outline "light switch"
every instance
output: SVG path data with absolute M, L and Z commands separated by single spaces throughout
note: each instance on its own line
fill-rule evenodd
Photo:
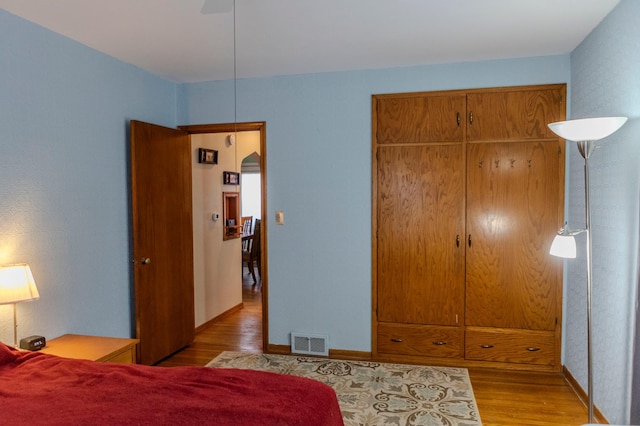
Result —
M 281 225 L 285 224 L 284 223 L 284 215 L 283 211 L 278 211 L 280 210 L 276 211 L 275 216 L 276 224 Z

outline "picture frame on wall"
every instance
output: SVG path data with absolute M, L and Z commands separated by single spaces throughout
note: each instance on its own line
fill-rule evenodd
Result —
M 218 164 L 218 151 L 216 150 L 201 148 L 199 148 L 198 155 L 198 162 L 205 164 Z
M 236 172 L 223 171 L 223 184 L 235 185 L 239 185 L 240 183 L 240 174 Z

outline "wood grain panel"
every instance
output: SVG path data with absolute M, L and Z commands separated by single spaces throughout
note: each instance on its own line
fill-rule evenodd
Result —
M 434 146 L 393 146 L 381 147 L 378 151 L 377 188 L 378 194 L 377 263 L 377 285 L 378 321 L 442 325 L 455 325 L 462 321 L 464 293 L 464 248 L 456 242 L 457 236 L 461 237 L 464 230 L 463 169 L 462 145 L 438 145 Z
M 463 353 L 463 332 L 461 327 L 449 327 L 422 325 L 404 324 L 390 324 L 382 323 L 378 325 L 378 352 L 383 353 L 443 357 L 461 357 Z
M 377 103 L 377 144 L 410 143 L 443 142 L 463 141 L 464 136 L 464 121 L 466 105 L 466 99 L 465 95 L 449 96 L 440 96 L 432 95 L 428 96 L 424 95 L 419 96 L 393 97 L 376 96 L 373 101 Z
M 136 335 L 140 340 L 139 347 L 140 363 L 152 364 L 192 343 L 194 334 L 194 318 L 193 237 L 191 156 L 189 136 L 183 131 L 131 120 L 131 174 L 135 303 Z
M 561 209 L 558 184 L 559 168 L 564 157 L 559 154 L 559 142 L 538 142 L 475 144 L 468 145 L 467 206 L 467 231 L 472 243 L 467 247 L 466 280 L 466 325 L 541 330 L 554 330 L 556 326 L 558 302 L 561 290 L 558 269 L 561 265 L 547 253 L 558 226 L 558 214 Z
M 557 138 L 547 126 L 549 122 L 564 120 L 564 109 L 559 107 L 564 105 L 564 86 L 556 88 L 543 90 L 535 88 L 512 91 L 479 93 L 475 92 L 469 94 L 467 98 L 468 115 L 467 119 L 468 125 L 467 137 L 469 141 L 490 141 L 536 139 L 552 139 Z M 469 120 L 472 114 L 473 120 Z
M 41 352 L 67 358 L 92 360 L 93 361 L 131 364 L 136 363 L 136 348 L 138 341 L 137 339 L 107 337 L 83 335 L 67 334 L 48 341 L 46 347 L 41 350 Z
M 522 330 L 494 329 L 487 329 L 472 327 L 467 327 L 465 334 L 465 358 L 473 360 L 479 360 L 534 364 L 553 365 L 555 357 L 555 332 Z

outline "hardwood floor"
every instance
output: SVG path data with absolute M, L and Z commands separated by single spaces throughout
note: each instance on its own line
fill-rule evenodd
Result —
M 541 426 L 552 425 L 575 426 L 587 423 L 587 410 L 583 404 L 561 374 L 520 372 L 476 368 L 468 370 L 483 424 L 487 426 L 518 426 L 532 425 Z M 244 272 L 243 293 L 244 309 L 224 318 L 197 334 L 192 345 L 157 365 L 170 367 L 175 366 L 204 365 L 224 351 L 262 352 L 261 298 L 260 285 L 252 286 L 250 277 Z
M 218 321 L 196 334 L 193 344 L 156 365 L 169 367 L 178 366 L 198 365 L 203 366 L 224 351 L 262 352 L 262 302 L 260 280 L 258 275 L 258 283 L 254 286 L 245 266 L 243 273 L 243 299 L 244 309 L 234 313 Z

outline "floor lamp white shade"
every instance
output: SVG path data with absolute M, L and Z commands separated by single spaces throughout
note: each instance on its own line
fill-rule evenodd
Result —
M 551 123 L 547 125 L 553 132 L 564 139 L 575 142 L 586 141 L 596 141 L 604 138 L 610 135 L 619 129 L 627 121 L 627 117 L 599 117 L 595 118 L 578 119 Z
M 0 266 L 0 304 L 13 304 L 14 334 L 14 346 L 17 347 L 17 332 L 16 303 L 33 300 L 39 298 L 39 294 L 30 268 L 28 264 L 24 263 L 14 265 Z
M 599 117 L 556 122 L 548 124 L 549 128 L 560 137 L 567 140 L 576 142 L 578 149 L 584 160 L 585 198 L 585 221 L 586 225 L 584 231 L 587 237 L 586 257 L 587 267 L 587 339 L 588 415 L 589 423 L 594 423 L 593 380 L 592 358 L 591 317 L 592 271 L 592 239 L 590 229 L 590 198 L 589 175 L 589 158 L 595 147 L 594 142 L 609 136 L 620 128 L 627 121 L 627 117 Z
M 577 251 L 575 239 L 573 235 L 564 235 L 560 234 L 556 235 L 552 243 L 549 253 L 554 256 L 558 257 L 567 258 L 576 258 Z

